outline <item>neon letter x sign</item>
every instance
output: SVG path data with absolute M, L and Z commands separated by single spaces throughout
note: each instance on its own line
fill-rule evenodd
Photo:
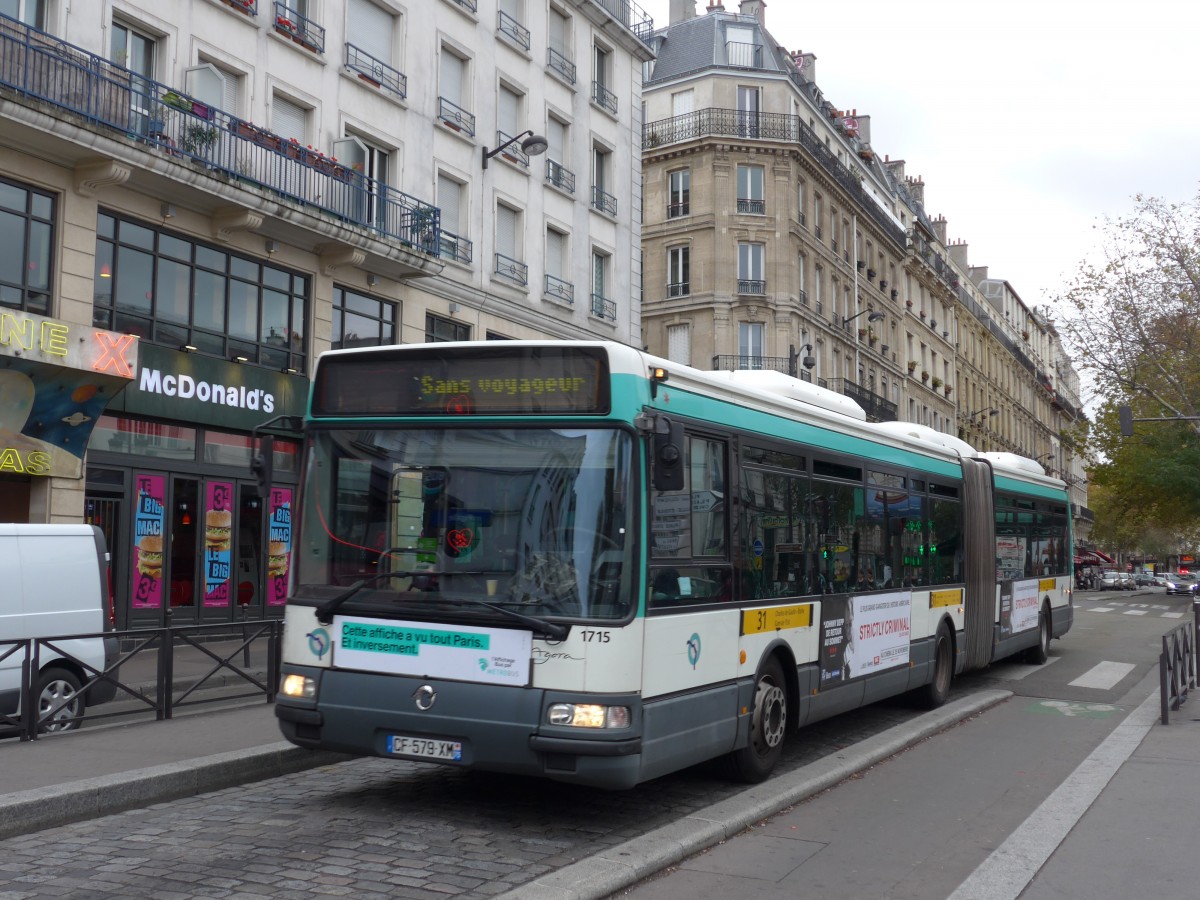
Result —
M 95 335 L 97 341 L 100 345 L 103 353 L 93 366 L 94 370 L 102 372 L 108 370 L 117 376 L 132 379 L 134 374 L 130 367 L 122 357 L 123 352 L 135 340 L 135 335 L 130 334 L 114 336 L 109 333 L 97 331 Z

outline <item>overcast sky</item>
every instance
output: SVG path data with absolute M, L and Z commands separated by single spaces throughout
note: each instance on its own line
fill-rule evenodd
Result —
M 1138 192 L 1179 202 L 1196 196 L 1200 185 L 1200 0 L 902 0 L 767 0 L 766 27 L 779 45 L 816 54 L 816 81 L 833 106 L 871 116 L 871 143 L 877 153 L 906 161 L 906 174 L 923 177 L 927 213 L 948 218 L 948 239 L 967 241 L 971 265 L 988 266 L 990 277 L 1006 278 L 1029 307 L 1046 303 L 1098 246 L 1101 220 L 1129 213 Z M 669 22 L 669 0 L 637 0 L 660 28 Z M 724 0 L 726 12 L 738 12 L 738 0 Z M 697 0 L 697 13 L 703 15 L 709 0 Z

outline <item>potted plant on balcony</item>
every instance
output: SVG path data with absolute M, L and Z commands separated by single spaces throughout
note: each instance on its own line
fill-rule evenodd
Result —
M 931 383 L 934 390 L 936 390 L 942 387 L 944 383 L 940 377 L 934 376 Z
M 217 140 L 218 136 L 217 129 L 212 126 L 197 124 L 191 124 L 185 128 L 181 142 L 181 148 L 186 152 L 193 155 L 205 155 Z
M 944 393 L 945 397 L 949 398 L 953 389 L 951 385 L 947 384 L 944 388 Z
M 908 371 L 911 375 L 915 371 L 917 364 L 915 360 L 907 362 Z
M 930 377 L 930 373 L 926 370 L 922 370 L 921 376 L 922 382 L 928 382 Z

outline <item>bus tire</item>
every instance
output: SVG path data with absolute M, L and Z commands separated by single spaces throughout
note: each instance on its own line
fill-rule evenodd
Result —
M 930 682 L 917 690 L 916 697 L 919 705 L 927 709 L 935 709 L 943 705 L 948 697 L 953 677 L 954 663 L 953 645 L 950 631 L 944 619 L 939 625 L 935 636 L 933 651 L 934 672 Z
M 764 663 L 757 677 L 748 745 L 731 753 L 728 758 L 728 771 L 734 779 L 747 783 L 759 783 L 769 776 L 781 758 L 787 726 L 788 695 L 783 669 L 777 657 L 771 656 Z
M 1050 611 L 1048 605 L 1043 605 L 1039 618 L 1039 637 L 1037 645 L 1025 651 L 1028 664 L 1041 665 L 1048 661 L 1051 638 L 1051 620 Z

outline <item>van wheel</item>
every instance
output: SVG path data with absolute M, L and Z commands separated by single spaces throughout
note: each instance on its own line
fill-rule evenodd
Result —
M 1029 664 L 1040 665 L 1048 661 L 1051 638 L 1051 630 L 1050 611 L 1048 607 L 1043 605 L 1039 618 L 1039 637 L 1038 644 L 1026 651 L 1026 658 Z
M 933 653 L 934 659 L 934 673 L 931 681 L 916 692 L 915 696 L 919 704 L 926 709 L 936 709 L 944 704 L 949 694 L 953 675 L 954 662 L 953 657 L 953 646 L 949 629 L 943 620 L 939 625 L 935 636 Z
M 764 664 L 758 676 L 751 719 L 749 745 L 729 754 L 727 766 L 731 778 L 748 783 L 757 783 L 766 779 L 776 766 L 782 754 L 787 724 L 787 692 L 783 669 L 776 657 L 771 657 Z
M 77 717 L 82 715 L 84 708 L 83 696 L 79 693 L 81 688 L 80 682 L 74 674 L 64 669 L 55 668 L 44 670 L 39 677 L 35 690 L 38 706 L 39 733 L 54 733 L 79 729 L 81 722 Z

